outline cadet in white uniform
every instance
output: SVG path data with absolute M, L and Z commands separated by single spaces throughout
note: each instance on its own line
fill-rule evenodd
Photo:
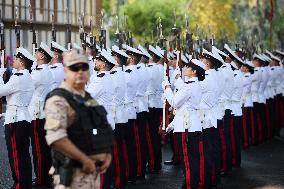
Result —
M 161 100 L 161 96 L 158 97 L 156 94 L 157 90 L 162 90 L 160 89 L 161 84 L 159 78 L 159 73 L 160 75 L 159 69 L 157 65 L 157 62 L 163 57 L 153 46 L 149 45 L 149 47 L 148 51 L 151 56 L 147 67 L 148 71 L 148 76 L 150 80 L 146 93 L 148 97 L 149 117 L 148 121 L 148 125 L 146 129 L 147 140 L 149 159 L 148 166 L 149 170 L 147 170 L 151 173 L 158 173 L 161 169 L 161 137 L 159 133 L 160 121 L 160 117 L 159 110 L 157 109 Z
M 128 58 L 126 64 L 124 68 L 125 77 L 125 81 L 127 86 L 126 91 L 125 102 L 126 114 L 128 117 L 128 124 L 126 128 L 126 141 L 128 153 L 129 167 L 129 175 L 128 182 L 132 184 L 136 183 L 137 175 L 137 165 L 142 163 L 141 156 L 138 154 L 141 154 L 141 150 L 139 141 L 140 141 L 138 133 L 138 129 L 136 120 L 137 118 L 136 109 L 135 107 L 136 95 L 139 83 L 137 72 L 137 65 L 139 62 L 142 55 L 142 52 L 136 49 L 126 45 L 126 52 L 129 57 Z
M 212 173 L 215 173 L 214 167 L 215 163 L 215 158 L 216 149 L 214 149 L 215 132 L 215 128 L 217 128 L 217 118 L 215 112 L 216 107 L 218 102 L 218 82 L 217 73 L 215 68 L 219 66 L 221 63 L 216 56 L 209 52 L 203 49 L 203 56 L 201 59 L 202 63 L 205 64 L 205 79 L 200 82 L 202 91 L 202 96 L 200 104 L 200 108 L 199 111 L 202 124 L 203 132 L 204 148 L 205 164 L 202 171 L 204 171 L 204 184 L 205 188 L 210 187 L 212 183 L 212 180 L 215 181 L 214 175 L 212 178 Z
M 50 70 L 53 75 L 54 79 L 54 83 L 52 84 L 51 89 L 52 90 L 58 87 L 64 79 L 64 69 L 62 59 L 63 61 L 62 53 L 66 51 L 66 49 L 57 43 L 53 41 L 51 43 L 51 50 L 52 50 L 54 55 L 51 61 L 49 66 Z
M 53 76 L 49 68 L 48 64 L 51 60 L 53 56 L 52 52 L 47 45 L 42 42 L 40 46 L 35 55 L 37 64 L 36 68 L 32 71 L 31 75 L 33 83 L 35 90 L 33 94 L 32 99 L 29 106 L 29 111 L 32 117 L 31 138 L 34 166 L 34 170 L 36 177 L 35 186 L 50 186 L 52 182 L 51 176 L 48 173 L 51 166 L 51 160 L 50 149 L 46 142 L 45 137 L 44 123 L 45 121 L 45 114 L 43 110 L 44 106 L 44 102 L 47 94 L 51 91 L 51 87 L 54 82 Z
M 137 172 L 138 178 L 145 179 L 147 160 L 147 148 L 146 133 L 146 129 L 148 122 L 149 111 L 148 106 L 148 102 L 146 94 L 147 88 L 150 81 L 149 77 L 148 76 L 147 67 L 148 62 L 151 57 L 149 53 L 148 53 L 146 49 L 140 45 L 136 48 L 141 51 L 143 54 L 140 61 L 137 65 L 137 69 L 138 87 L 136 95 L 136 102 L 137 120 L 138 132 L 140 145 L 141 151 L 140 149 L 141 162 L 142 163 L 138 164 L 138 168 Z
M 249 139 L 250 141 L 251 125 L 254 124 L 253 112 L 252 108 L 253 108 L 252 96 L 251 95 L 252 75 L 254 71 L 254 66 L 251 62 L 247 61 L 242 65 L 241 70 L 244 73 L 243 84 L 242 102 L 243 108 L 243 115 L 242 124 L 243 130 L 242 128 L 243 136 L 243 148 L 246 149 L 248 148 L 250 144 Z
M 126 173 L 129 168 L 127 157 L 124 156 L 127 154 L 126 141 L 125 142 L 126 135 L 125 130 L 127 126 L 128 119 L 126 115 L 125 106 L 125 99 L 126 87 L 125 76 L 123 70 L 123 65 L 125 65 L 128 58 L 128 55 L 122 50 L 121 50 L 116 46 L 112 46 L 112 55 L 116 61 L 117 65 L 113 67 L 110 73 L 113 81 L 114 94 L 113 99 L 113 109 L 112 111 L 114 116 L 115 126 L 114 134 L 115 138 L 114 145 L 114 154 L 113 159 L 115 170 L 115 182 L 114 184 L 115 188 L 124 188 L 127 182 Z
M 30 140 L 29 139 L 29 132 L 31 125 L 31 117 L 28 111 L 28 106 L 32 97 L 34 89 L 33 85 L 31 85 L 32 81 L 29 71 L 35 59 L 25 48 L 19 47 L 16 52 L 16 56 L 13 63 L 14 73 L 6 84 L 4 84 L 3 79 L 3 75 L 6 69 L 1 67 L 0 70 L 0 97 L 6 96 L 7 102 L 7 106 L 4 125 L 5 129 L 5 136 L 10 166 L 12 172 L 12 176 L 14 181 L 14 188 L 28 189 L 32 188 L 32 172 L 31 159 L 29 151 Z
M 202 94 L 201 87 L 198 82 L 204 78 L 205 67 L 199 60 L 193 59 L 189 64 L 185 64 L 184 75 L 188 78 L 185 82 L 181 80 L 179 69 L 174 72 L 176 76 L 175 77 L 176 79 L 175 86 L 178 90 L 175 94 L 171 89 L 168 80 L 165 80 L 162 85 L 165 90 L 165 96 L 170 105 L 175 109 L 175 116 L 173 120 L 170 124 L 167 129 L 168 133 L 172 128 L 176 136 L 179 146 L 179 150 L 181 154 L 183 168 L 185 180 L 184 184 L 184 188 L 199 188 L 199 185 L 204 178 L 200 178 L 200 174 L 199 170 L 200 164 L 200 157 L 204 163 L 203 148 L 203 144 L 201 138 L 202 127 L 197 110 L 198 110 Z M 200 186 L 202 188 L 202 184 Z

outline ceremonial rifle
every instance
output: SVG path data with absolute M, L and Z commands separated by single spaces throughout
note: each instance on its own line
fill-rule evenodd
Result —
M 101 51 L 103 49 L 106 49 L 106 31 L 104 27 L 104 13 L 102 9 L 101 14 L 101 25 L 100 29 L 101 27 L 101 32 L 99 38 Z
M 79 25 L 79 30 L 80 38 L 82 47 L 84 51 L 85 53 L 86 51 L 86 34 L 84 30 L 84 13 L 80 15 L 78 19 Z
M 55 27 L 54 24 L 55 26 L 55 21 L 54 14 L 52 14 L 52 41 L 56 42 L 56 32 Z
M 18 11 L 18 7 L 16 7 L 15 10 L 15 27 L 14 25 L 15 29 L 16 41 L 16 48 L 19 48 L 20 46 L 20 29 L 21 27 L 18 23 L 19 16 Z
M 187 53 L 192 55 L 193 53 L 193 43 L 192 34 L 189 29 L 189 18 L 186 14 L 185 16 L 186 24 L 185 22 L 186 31 L 186 51 Z
M 33 21 L 33 14 L 32 7 L 30 4 L 29 6 L 30 22 L 30 30 L 32 33 L 32 37 L 33 35 L 32 40 L 33 38 L 32 43 L 32 51 L 33 55 L 35 55 L 37 47 L 36 39 L 36 35 L 35 28 Z
M 120 17 L 116 16 L 116 32 L 115 33 L 116 37 L 116 41 L 118 45 L 119 49 L 122 49 L 123 39 L 123 35 L 119 30 L 119 18 Z
M 212 50 L 212 46 L 214 45 L 214 36 L 211 29 L 211 25 L 209 23 L 208 26 L 208 32 L 209 38 L 208 45 L 208 49 L 211 53 Z
M 1 54 L 0 61 L 0 67 L 2 68 L 6 67 L 5 62 L 5 45 L 4 30 L 4 26 L 2 18 L 2 13 L 0 9 L 0 41 L 1 39 L 0 44 L 0 56 Z M 0 115 L 3 111 L 2 106 L 2 98 L 0 98 Z
M 0 41 L 1 39 L 0 46 L 0 56 L 1 54 L 0 63 L 0 67 L 3 68 L 6 66 L 5 63 L 5 43 L 4 30 L 4 26 L 2 18 L 2 13 L 0 9 Z
M 90 20 L 90 28 L 91 30 L 89 35 L 90 39 L 90 43 L 91 55 L 93 58 L 94 59 L 95 59 L 96 53 L 96 38 L 93 34 L 93 32 L 92 34 L 94 28 L 93 28 L 94 26 L 93 21 L 93 17 L 91 17 Z
M 71 38 L 71 26 L 69 18 L 69 10 L 67 6 L 66 8 L 66 24 L 67 30 L 66 34 L 67 48 L 69 51 L 72 47 Z
M 180 32 L 180 28 L 177 28 L 176 23 L 176 14 L 175 9 L 173 14 L 174 16 L 174 27 L 172 29 L 172 33 L 173 33 L 175 37 L 174 41 L 175 39 L 175 44 L 177 55 L 177 59 L 176 68 L 180 67 L 179 68 L 181 69 L 181 43 Z
M 166 49 L 164 51 L 163 60 L 164 58 L 164 80 L 169 80 L 169 69 L 167 55 L 167 49 L 165 44 L 166 40 L 163 35 L 162 27 L 161 18 L 159 18 L 159 23 L 158 27 L 159 31 L 159 45 L 162 49 Z M 165 100 L 164 99 L 163 106 L 163 113 L 162 128 L 160 128 L 161 133 L 164 134 L 167 126 L 169 125 L 169 103 Z

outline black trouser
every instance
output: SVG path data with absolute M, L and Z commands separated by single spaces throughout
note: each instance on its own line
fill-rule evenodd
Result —
M 279 94 L 275 96 L 275 108 L 274 106 L 275 112 L 275 134 L 276 136 L 280 136 L 281 124 L 281 96 L 282 98 L 281 94 Z
M 255 102 L 254 105 L 254 112 L 255 118 L 254 116 L 255 127 L 256 137 L 257 135 L 256 142 L 257 140 L 256 144 L 258 144 L 262 143 L 263 139 L 263 134 L 265 130 L 266 125 L 265 122 L 265 104 L 263 104 Z
M 129 175 L 128 180 L 134 182 L 136 181 L 137 175 L 137 153 L 135 135 L 135 120 L 131 119 L 133 120 L 129 120 L 125 128 L 125 138 L 127 149 L 128 160 L 129 168 Z
M 225 111 L 225 115 L 223 119 L 224 127 L 224 133 L 226 149 L 226 157 L 227 171 L 230 171 L 232 168 L 232 151 L 230 137 L 230 125 L 233 124 L 233 118 L 232 120 L 231 110 L 226 109 Z
M 148 112 L 141 112 L 137 114 L 137 122 L 139 138 L 140 148 L 140 156 L 141 162 L 142 163 L 138 164 L 137 171 L 137 176 L 144 177 L 145 177 L 146 167 L 148 157 L 147 150 L 146 132 L 146 128 L 148 119 Z
M 217 128 L 212 127 L 211 130 L 211 139 L 212 143 L 213 157 L 214 163 L 212 169 L 213 169 L 212 182 L 213 184 L 217 184 L 217 181 L 220 181 L 221 165 L 221 149 L 220 136 Z M 221 120 L 218 120 L 217 124 L 218 122 L 220 125 Z
M 100 189 L 110 189 L 112 184 L 113 184 L 113 179 L 115 168 L 114 162 L 113 160 L 105 173 L 100 175 Z M 114 154 L 114 147 L 112 150 L 112 157 L 116 156 Z M 114 158 L 113 159 L 114 161 Z
M 29 136 L 29 131 L 31 124 L 26 121 L 21 121 L 19 122 L 7 124 L 5 126 L 5 137 L 8 154 L 10 166 L 12 174 L 13 179 L 15 183 L 15 188 L 24 189 L 31 189 L 32 187 L 32 173 L 31 158 L 29 152 L 29 147 L 30 143 Z
M 241 162 L 241 149 L 242 139 L 241 135 L 242 131 L 242 116 L 233 116 L 234 122 L 233 126 L 231 128 L 231 134 L 232 152 L 232 164 L 235 166 L 240 166 Z
M 172 160 L 174 164 L 178 164 L 180 161 L 180 157 L 179 150 L 177 142 L 176 136 L 173 132 L 173 131 L 167 134 L 167 135 L 170 139 L 170 143 L 171 149 L 173 154 L 171 160 Z
M 46 132 L 44 128 L 45 119 L 37 119 L 32 121 L 32 124 L 30 128 L 30 132 L 32 151 L 33 156 L 34 170 L 36 177 L 36 183 L 34 183 L 38 186 L 51 186 L 52 182 L 52 177 L 48 173 L 51 167 L 52 163 L 50 148 L 47 143 L 45 138 Z
M 113 154 L 114 171 L 115 179 L 114 184 L 115 188 L 125 188 L 127 180 L 126 173 L 126 161 L 124 155 L 126 153 L 124 148 L 125 142 L 125 128 L 128 126 L 125 124 L 117 124 L 115 125 L 114 136 L 115 138 Z
M 212 130 L 211 128 L 207 128 L 202 131 L 204 148 L 204 184 L 204 188 L 210 188 L 210 187 L 212 183 L 212 178 L 214 159 L 214 154 L 212 136 Z
M 161 170 L 162 155 L 161 146 L 161 137 L 159 132 L 159 128 L 161 123 L 162 109 L 154 108 L 149 108 L 148 128 L 146 131 L 147 136 L 147 140 L 149 156 L 149 165 L 150 171 L 157 171 Z

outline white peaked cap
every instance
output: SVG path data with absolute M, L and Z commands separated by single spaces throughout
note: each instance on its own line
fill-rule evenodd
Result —
M 122 50 L 120 50 L 118 46 L 114 45 L 113 47 L 112 45 L 112 51 L 118 54 L 119 54 L 124 57 L 126 58 L 130 57 Z
M 219 49 L 214 46 L 212 46 L 212 52 L 216 52 L 221 55 L 227 57 L 228 57 L 228 55 Z
M 101 60 L 107 63 L 109 63 L 114 65 L 118 65 L 114 58 L 111 56 L 111 54 L 104 49 L 103 49 L 98 57 L 100 58 L 98 59 L 103 58 Z
M 53 56 L 54 55 L 50 48 L 45 44 L 46 43 L 41 42 L 39 49 L 38 47 L 38 51 L 39 51 L 45 55 L 47 57 L 51 59 Z
M 228 51 L 228 53 L 232 55 L 236 60 L 242 63 L 244 63 L 242 59 L 235 54 L 237 53 L 233 52 L 233 51 L 226 43 L 224 46 L 224 49 Z
M 149 45 L 149 51 L 156 55 L 157 56 L 161 58 L 163 58 L 163 56 L 158 52 L 156 48 L 155 48 L 151 45 Z
M 147 51 L 145 48 L 140 45 L 138 45 L 137 49 L 141 51 L 143 54 L 145 56 L 149 58 L 151 58 L 151 56 Z
M 203 69 L 204 71 L 205 69 L 205 65 L 200 61 L 196 59 L 191 59 L 190 61 L 197 66 Z
M 23 47 L 19 47 L 18 49 L 17 47 L 16 54 L 16 55 L 20 57 L 20 58 L 27 59 L 30 61 L 35 62 L 36 60 L 34 56 L 28 51 L 24 48 Z

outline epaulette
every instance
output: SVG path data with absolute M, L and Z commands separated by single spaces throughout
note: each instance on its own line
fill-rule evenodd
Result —
M 23 73 L 16 73 L 14 74 L 13 75 L 19 76 L 23 75 Z
M 249 75 L 245 75 L 245 77 L 249 77 Z
M 184 82 L 187 84 L 194 83 L 196 81 L 186 81 L 188 82 Z
M 42 70 L 44 68 L 37 68 L 34 70 Z
M 97 77 L 104 77 L 105 73 L 99 73 L 101 74 L 97 74 Z
M 124 72 L 131 73 L 133 71 L 130 69 L 128 69 Z
M 53 66 L 49 68 L 54 69 L 58 67 L 56 66 Z
M 148 67 L 152 67 L 154 65 L 148 65 Z
M 117 72 L 118 71 L 111 71 L 110 74 L 113 74 Z
M 142 66 L 138 66 L 137 69 L 140 69 L 141 67 Z

